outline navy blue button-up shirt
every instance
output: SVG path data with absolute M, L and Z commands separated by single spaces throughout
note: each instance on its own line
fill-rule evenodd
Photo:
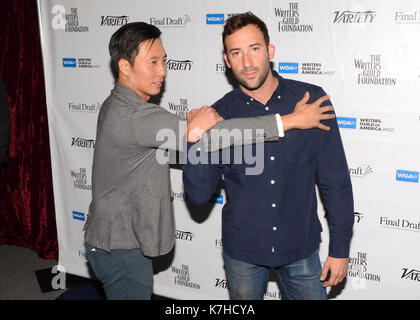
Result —
M 354 217 L 352 187 L 344 151 L 336 119 L 322 121 L 330 127 L 331 131 L 324 131 L 316 128 L 308 130 L 289 130 L 279 141 L 264 143 L 263 173 L 256 175 L 247 175 L 244 170 L 257 164 L 235 163 L 235 148 L 241 148 L 243 152 L 247 147 L 230 147 L 230 163 L 191 164 L 188 160 L 183 169 L 183 181 L 188 198 L 199 205 L 208 202 L 219 181 L 223 177 L 227 194 L 227 200 L 222 211 L 222 242 L 224 250 L 235 259 L 255 264 L 270 266 L 279 266 L 305 258 L 318 248 L 322 229 L 317 212 L 316 184 L 318 186 L 328 220 L 330 232 L 329 256 L 339 258 L 348 257 Z M 273 71 L 279 82 L 278 86 L 269 101 L 264 105 L 246 94 L 238 88 L 227 94 L 213 105 L 219 114 L 225 118 L 251 117 L 277 113 L 283 115 L 293 112 L 295 106 L 307 90 L 310 94 L 309 104 L 325 94 L 322 88 L 310 84 L 283 78 Z M 188 144 L 189 153 L 201 144 Z M 258 146 L 252 145 L 254 156 Z M 328 100 L 324 105 L 331 104 Z

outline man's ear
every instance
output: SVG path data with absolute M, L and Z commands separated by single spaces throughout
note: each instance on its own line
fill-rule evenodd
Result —
M 231 66 L 228 60 L 227 54 L 225 52 L 224 54 L 224 60 L 228 68 L 231 69 Z
M 268 52 L 270 61 L 271 60 L 273 60 L 275 53 L 275 46 L 273 44 L 269 44 L 268 47 Z
M 119 71 L 122 75 L 123 75 L 127 77 L 130 74 L 131 70 L 131 66 L 129 62 L 125 59 L 121 59 L 118 61 Z

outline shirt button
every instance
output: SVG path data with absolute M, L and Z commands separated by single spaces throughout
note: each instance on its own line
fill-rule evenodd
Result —
M 246 102 L 247 105 L 249 105 L 249 102 Z
M 275 184 L 275 180 L 271 180 L 271 184 Z
M 199 147 L 197 147 L 197 151 L 200 152 L 201 150 L 201 148 Z
M 268 111 L 269 109 L 269 107 L 265 107 L 265 110 Z
M 274 202 L 272 205 L 273 208 L 277 206 L 276 205 Z
M 270 157 L 271 160 L 275 160 L 275 157 L 273 156 Z
M 249 99 L 252 101 L 254 101 L 254 99 L 252 98 Z
M 272 247 L 272 251 L 274 254 L 275 249 L 274 251 L 274 247 Z
M 281 99 L 281 96 L 279 94 L 277 98 L 280 99 Z
M 273 227 L 273 230 L 276 231 L 278 229 L 275 227 Z

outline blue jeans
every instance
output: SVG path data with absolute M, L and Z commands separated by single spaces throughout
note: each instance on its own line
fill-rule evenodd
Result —
M 306 258 L 292 263 L 274 268 L 278 276 L 281 295 L 282 300 L 327 300 L 326 289 L 322 287 L 323 283 L 320 280 L 322 268 L 317 250 Z M 264 296 L 265 290 L 269 275 L 269 267 L 251 264 L 233 259 L 224 252 L 223 253 L 224 261 L 230 297 L 233 300 L 262 300 Z
M 113 250 L 109 252 L 93 247 L 85 242 L 86 256 L 96 276 L 102 283 L 108 299 L 113 300 L 151 300 L 153 284 L 153 269 L 151 259 L 144 257 L 140 249 L 129 249 Z

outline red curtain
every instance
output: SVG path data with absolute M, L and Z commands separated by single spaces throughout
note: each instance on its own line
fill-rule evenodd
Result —
M 7 167 L 2 169 L 0 176 L 0 244 L 7 244 L 30 248 L 41 257 L 48 259 L 58 259 L 58 247 L 51 170 L 47 115 L 37 9 L 36 0 L 9 0 L 0 2 L 0 77 L 6 88 L 8 95 L 11 123 L 9 158 Z

